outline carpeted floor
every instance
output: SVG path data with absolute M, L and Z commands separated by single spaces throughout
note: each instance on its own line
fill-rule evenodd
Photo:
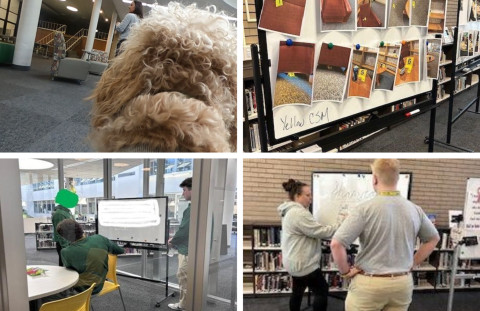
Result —
M 414 292 L 412 302 L 408 310 L 411 311 L 443 311 L 447 309 L 448 296 L 448 292 L 444 291 L 435 293 L 429 292 Z M 271 310 L 280 311 L 289 311 L 289 297 L 281 296 L 269 296 L 271 297 L 247 298 L 243 299 L 243 311 Z M 478 311 L 478 302 L 479 290 L 475 291 L 456 291 L 454 295 L 453 307 L 453 311 Z M 345 294 L 337 294 L 342 299 L 331 297 L 329 297 L 328 304 L 328 311 L 344 311 L 344 298 Z M 312 307 L 307 305 L 307 296 L 304 296 L 302 303 L 301 310 L 312 310 Z
M 388 23 L 388 27 L 392 27 L 409 26 L 409 19 L 407 15 L 403 13 L 407 0 L 392 0 L 391 4 L 389 5 L 392 5 L 390 12 L 389 20 Z M 394 4 L 395 8 L 392 8 Z
M 88 152 L 92 151 L 85 139 L 89 131 L 89 114 L 92 106 L 91 102 L 83 100 L 92 93 L 96 83 L 100 80 L 100 76 L 89 74 L 86 80 L 80 85 L 72 80 L 61 80 L 51 81 L 50 70 L 52 59 L 43 59 L 38 55 L 33 55 L 30 71 L 20 71 L 14 70 L 9 66 L 0 66 L 0 76 L 2 77 L 0 85 L 0 134 L 0 152 Z
M 385 4 L 373 1 L 372 3 L 371 1 L 371 8 L 372 10 L 382 23 L 382 26 L 380 27 L 385 27 L 386 20 L 385 15 L 386 13 Z
M 289 77 L 286 73 L 279 73 L 277 77 L 275 88 L 274 102 L 274 106 L 278 106 L 286 104 L 290 104 L 294 103 L 299 104 L 311 104 L 312 96 L 312 86 L 307 75 L 301 74 L 297 74 L 293 77 Z
M 346 23 L 323 23 L 321 24 L 322 30 L 320 31 L 351 31 L 355 30 L 356 26 L 355 2 L 355 1 L 356 0 L 349 0 L 350 5 L 352 9 L 352 13 Z
M 412 7 L 411 24 L 412 26 L 416 25 L 421 26 L 427 26 L 428 17 L 428 13 L 430 1 L 415 1 L 415 8 Z
M 428 112 L 422 114 L 387 131 L 382 133 L 370 140 L 365 142 L 349 150 L 352 152 L 428 152 L 428 146 L 424 142 L 425 137 L 429 135 L 430 113 Z M 451 144 L 472 150 L 478 152 L 480 151 L 480 140 L 477 136 L 480 131 L 480 115 L 473 114 L 466 112 L 452 127 Z M 435 139 L 445 142 L 446 138 L 448 114 L 448 101 L 444 101 L 437 110 L 436 116 Z M 469 102 L 476 97 L 477 91 L 477 86 L 456 96 L 454 102 L 453 117 L 457 114 L 459 108 L 463 108 Z M 434 152 L 455 152 L 450 149 L 438 145 L 434 145 Z M 475 110 L 475 104 L 471 109 Z
M 343 99 L 346 80 L 346 75 L 337 71 L 322 69 L 317 68 L 316 71 L 314 81 L 314 89 L 313 100 L 316 101 L 320 100 L 339 101 Z
M 375 88 L 377 90 L 393 90 L 394 78 L 396 77 L 390 73 L 385 71 L 385 72 L 379 75 L 379 79 L 380 83 L 377 87 L 376 85 Z
M 121 276 L 118 279 L 127 310 L 143 311 L 162 310 L 170 310 L 166 305 L 178 301 L 178 291 L 170 288 L 169 292 L 174 291 L 177 293 L 176 297 L 170 298 L 162 304 L 160 308 L 155 308 L 154 305 L 165 297 L 165 285 Z M 219 269 L 217 287 L 216 292 L 207 293 L 230 301 L 233 292 L 236 298 L 237 246 L 236 235 L 232 235 L 231 244 L 227 255 L 222 255 L 219 264 Z M 29 233 L 25 238 L 27 265 L 58 265 L 58 256 L 56 250 L 36 250 L 35 243 L 35 236 Z M 100 297 L 94 297 L 92 301 L 95 310 L 123 310 L 120 298 L 118 292 Z M 135 274 L 141 274 L 141 256 L 120 256 L 118 259 L 117 270 Z M 219 311 L 230 310 L 230 304 L 211 300 L 209 298 L 206 311 Z M 176 255 L 169 260 L 169 282 L 177 284 L 176 273 L 178 263 Z M 153 260 L 158 259 L 157 255 L 153 256 L 149 256 L 147 260 L 147 276 L 151 277 L 153 273 Z M 161 255 L 160 262 L 160 278 L 165 281 L 165 255 Z

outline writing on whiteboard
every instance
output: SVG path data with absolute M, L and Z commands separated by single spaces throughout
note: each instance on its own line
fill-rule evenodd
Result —
M 300 128 L 304 127 L 307 122 L 307 125 L 318 125 L 321 123 L 328 123 L 329 121 L 328 111 L 328 107 L 324 110 L 319 110 L 315 112 L 311 112 L 305 117 L 293 116 L 285 115 L 285 117 L 279 119 L 282 123 L 284 132 L 286 129 L 287 131 L 294 128 Z
M 335 184 L 335 188 L 331 195 L 332 195 L 332 197 L 336 199 L 347 200 L 353 200 L 357 202 L 361 202 L 365 201 L 374 197 L 376 193 L 373 189 L 371 190 L 360 191 L 356 190 L 347 190 L 341 183 L 337 182 Z

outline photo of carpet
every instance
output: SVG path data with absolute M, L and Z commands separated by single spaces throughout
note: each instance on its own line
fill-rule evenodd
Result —
M 305 6 L 306 0 L 283 0 L 283 4 L 277 7 L 275 1 L 265 1 L 262 10 L 258 29 L 268 30 L 296 36 L 300 36 L 301 28 L 304 16 Z
M 477 21 L 477 4 L 475 0 L 470 0 L 469 3 L 469 21 Z
M 442 44 L 442 40 L 440 39 L 428 39 L 427 51 L 426 60 L 425 59 L 427 66 L 427 77 L 431 79 L 438 79 L 439 68 L 441 51 Z
M 396 74 L 395 82 L 395 86 L 398 86 L 407 83 L 419 82 L 420 71 L 420 65 L 419 50 L 420 44 L 419 40 L 413 40 L 409 41 L 403 41 L 402 44 L 400 54 L 399 63 Z
M 375 67 L 377 62 L 378 49 L 370 48 L 366 47 L 362 47 L 359 49 L 353 51 L 353 55 L 351 65 L 349 85 L 348 97 L 353 97 L 370 98 L 375 71 Z
M 318 62 L 315 73 L 314 80 L 313 101 L 335 101 L 339 102 L 343 101 L 347 80 L 347 76 L 351 54 L 351 48 L 336 46 L 329 48 L 328 44 L 322 43 Z
M 480 37 L 479 35 L 480 33 L 477 29 L 476 31 L 474 31 L 475 44 L 474 53 L 479 53 Z
M 405 27 L 410 25 L 410 0 L 393 0 L 389 3 L 391 7 L 388 24 L 388 27 Z
M 379 48 L 379 51 L 376 68 L 376 74 L 374 90 L 394 91 L 393 90 L 395 79 L 401 48 L 401 44 L 395 44 L 385 43 L 384 46 Z
M 411 12 L 412 10 L 411 19 L 411 26 L 416 26 L 427 27 L 428 25 L 429 9 L 430 5 L 430 1 L 420 0 L 421 1 L 415 0 L 413 0 L 411 6 Z
M 386 7 L 385 0 L 375 0 L 377 1 L 369 0 L 358 0 L 357 7 L 358 7 L 357 12 L 357 27 L 366 28 L 385 28 L 386 24 Z
M 285 41 L 280 41 L 279 57 L 274 97 L 274 107 L 290 104 L 311 104 L 312 98 L 312 87 L 315 49 L 315 44 L 299 42 L 295 42 L 289 47 Z
M 356 19 L 355 0 L 321 0 L 321 20 L 322 18 L 321 30 L 322 32 L 335 31 L 356 31 Z

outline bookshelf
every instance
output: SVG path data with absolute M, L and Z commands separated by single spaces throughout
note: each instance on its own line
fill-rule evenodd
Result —
M 36 241 L 36 250 L 56 249 L 56 242 L 53 241 L 53 223 L 35 223 Z M 78 221 L 84 232 L 85 236 L 90 236 L 95 234 L 95 222 L 84 222 Z
M 279 294 L 291 294 L 291 279 L 281 263 L 281 248 L 275 236 L 281 237 L 281 225 L 245 225 L 243 240 L 243 295 L 254 297 Z M 412 270 L 415 291 L 448 291 L 451 277 L 451 261 L 453 257 L 453 252 L 449 235 L 449 229 L 439 228 L 441 239 L 435 250 L 423 263 Z M 321 268 L 330 292 L 347 292 L 349 282 L 342 279 L 330 253 L 330 241 L 326 240 L 322 242 Z M 458 260 L 458 273 L 480 273 L 480 260 Z M 480 289 L 480 281 L 455 279 L 455 289 L 475 290 Z M 354 264 L 356 253 L 348 253 L 349 263 Z M 420 244 L 418 238 L 416 250 Z

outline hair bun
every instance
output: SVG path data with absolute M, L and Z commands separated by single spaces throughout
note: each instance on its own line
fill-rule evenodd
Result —
M 286 182 L 282 183 L 282 185 L 286 192 L 290 192 L 293 188 L 295 186 L 296 182 L 294 179 L 290 179 Z

